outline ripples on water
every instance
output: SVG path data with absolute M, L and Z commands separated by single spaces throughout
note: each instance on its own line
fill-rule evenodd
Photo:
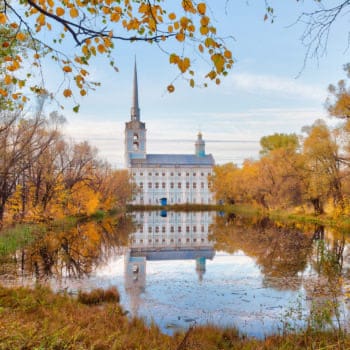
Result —
M 285 315 L 300 311 L 306 316 L 317 303 L 323 303 L 326 297 L 329 281 L 323 272 L 321 262 L 328 253 L 338 259 L 335 263 L 341 268 L 344 279 L 336 293 L 343 296 L 349 285 L 349 260 L 348 242 L 345 238 L 321 227 L 286 227 L 261 218 L 248 219 L 218 215 L 214 212 L 169 213 L 155 212 L 138 212 L 125 217 L 106 218 L 99 222 L 85 222 L 58 232 L 49 232 L 43 240 L 17 253 L 10 272 L 3 267 L 1 282 L 10 285 L 32 285 L 37 281 L 50 284 L 55 290 L 75 293 L 79 289 L 87 290 L 98 287 L 118 286 L 121 296 L 121 304 L 131 313 L 156 322 L 164 332 L 171 333 L 175 330 L 185 328 L 194 323 L 200 324 L 211 323 L 224 326 L 235 326 L 245 333 L 259 337 L 282 329 L 284 321 L 295 323 L 295 315 L 286 320 Z M 343 316 L 347 318 L 348 303 L 345 296 L 342 300 Z

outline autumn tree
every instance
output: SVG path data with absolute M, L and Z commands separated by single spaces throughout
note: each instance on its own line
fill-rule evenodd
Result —
M 344 204 L 341 179 L 341 172 L 339 158 L 339 146 L 336 141 L 330 130 L 322 120 L 318 120 L 312 126 L 307 137 L 304 141 L 303 148 L 303 154 L 305 158 L 305 174 L 306 188 L 305 197 L 311 202 L 314 207 L 315 213 L 320 214 L 324 212 L 324 206 L 327 200 L 328 196 L 332 196 L 334 205 L 342 208 Z
M 299 142 L 298 137 L 295 133 L 291 134 L 275 133 L 275 134 L 262 137 L 260 140 L 261 149 L 260 152 L 261 155 L 266 155 L 270 152 L 274 150 L 281 149 L 281 148 L 291 150 L 289 151 L 295 152 L 299 147 Z
M 105 56 L 113 68 L 117 69 L 113 55 L 115 43 L 119 41 L 155 43 L 159 46 L 170 40 L 177 44 L 173 52 L 167 52 L 165 45 L 163 49 L 168 55 L 170 63 L 178 68 L 180 73 L 186 77 L 192 87 L 199 81 L 210 80 L 220 84 L 220 77 L 226 75 L 233 63 L 232 54 L 218 34 L 212 16 L 205 3 L 186 0 L 180 2 L 136 0 L 61 1 L 47 0 L 39 1 L 31 0 L 15 3 L 8 0 L 3 0 L 3 5 L 0 11 L 0 30 L 10 34 L 2 37 L 2 47 L 6 48 L 1 59 L 1 77 L 5 84 L 0 90 L 0 94 L 11 99 L 21 99 L 20 107 L 25 102 L 24 85 L 28 86 L 32 93 L 40 94 L 48 94 L 42 79 L 30 79 L 39 76 L 46 58 L 52 59 L 58 66 L 64 77 L 61 93 L 67 98 L 71 97 L 75 89 L 82 96 L 86 95 L 88 90 L 96 86 L 96 82 L 89 80 L 89 65 L 96 56 Z M 193 63 L 199 54 L 209 63 L 209 70 L 201 77 L 197 78 Z M 24 66 L 24 56 L 17 51 L 20 46 L 25 47 L 28 56 L 26 61 L 28 65 Z M 175 90 L 171 83 L 168 87 L 169 93 Z M 26 71 L 29 65 L 32 72 Z M 77 105 L 75 111 L 79 110 Z

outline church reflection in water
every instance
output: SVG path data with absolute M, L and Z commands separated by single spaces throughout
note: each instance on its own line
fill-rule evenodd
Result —
M 215 212 L 178 212 L 154 211 L 150 212 L 138 212 L 133 214 L 137 229 L 134 233 L 130 235 L 130 241 L 128 251 L 125 255 L 125 287 L 128 292 L 135 295 L 141 293 L 145 290 L 146 280 L 146 262 L 160 260 L 194 260 L 194 268 L 201 282 L 206 269 L 206 259 L 212 260 L 215 254 L 214 247 L 214 242 L 208 240 L 210 228 L 215 216 Z

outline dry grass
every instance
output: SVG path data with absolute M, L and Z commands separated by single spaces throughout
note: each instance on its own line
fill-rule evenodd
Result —
M 120 299 L 120 297 L 119 293 L 115 287 L 111 287 L 108 289 L 104 290 L 100 288 L 92 290 L 91 292 L 87 292 L 79 291 L 78 296 L 78 302 L 88 305 L 95 305 L 103 303 L 113 303 L 111 302 L 119 303 Z
M 350 337 L 331 333 L 305 333 L 296 335 L 278 336 L 271 336 L 264 340 L 259 340 L 243 337 L 234 329 L 224 329 L 213 326 L 201 326 L 190 329 L 186 334 L 179 333 L 172 337 L 162 334 L 155 325 L 148 326 L 142 320 L 135 318 L 129 320 L 116 300 L 116 295 L 114 291 L 110 293 L 104 293 L 104 301 L 114 301 L 100 305 L 86 305 L 66 295 L 56 295 L 48 289 L 40 287 L 33 290 L 23 288 L 9 289 L 0 286 L 0 349 L 93 349 L 97 350 L 112 349 L 116 350 L 147 349 L 185 350 L 240 349 L 350 349 Z

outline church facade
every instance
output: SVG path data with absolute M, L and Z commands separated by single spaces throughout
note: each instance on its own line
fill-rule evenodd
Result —
M 214 197 L 210 189 L 209 177 L 212 173 L 215 162 L 213 156 L 205 154 L 205 143 L 200 132 L 198 133 L 193 154 L 147 154 L 146 149 L 146 124 L 140 120 L 140 111 L 138 99 L 138 86 L 136 64 L 135 62 L 134 72 L 133 91 L 133 97 L 131 111 L 131 119 L 125 125 L 125 163 L 131 174 L 134 183 L 138 186 L 139 190 L 132 200 L 132 204 L 156 205 L 187 204 L 214 204 Z

